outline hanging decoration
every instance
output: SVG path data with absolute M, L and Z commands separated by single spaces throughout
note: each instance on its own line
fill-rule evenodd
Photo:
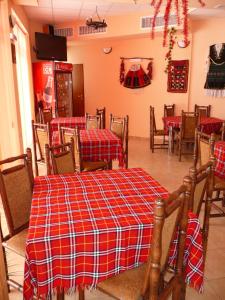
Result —
M 181 21 L 180 11 L 182 10 L 183 18 L 183 28 L 184 42 L 187 46 L 188 42 L 188 0 L 165 0 L 152 0 L 150 5 L 154 7 L 154 14 L 152 22 L 152 30 L 151 34 L 154 39 L 154 35 L 156 23 L 156 19 L 162 5 L 166 3 L 166 6 L 164 14 L 164 26 L 163 43 L 163 47 L 164 45 L 165 47 L 168 34 L 168 28 L 170 16 L 172 15 L 172 7 L 173 1 L 174 1 L 176 11 L 177 19 L 177 25 L 180 25 Z M 201 6 L 204 6 L 205 4 L 203 0 L 195 0 L 199 2 Z
M 124 59 L 121 60 L 120 69 L 120 83 L 122 84 L 124 82 L 125 76 L 125 70 Z
M 171 60 L 172 60 L 172 51 L 175 43 L 176 37 L 176 30 L 173 26 L 169 31 L 169 49 L 167 53 L 166 52 L 165 60 L 167 60 L 167 65 L 165 71 L 167 73 L 168 73 Z
M 151 84 L 152 76 L 152 58 L 135 57 L 127 58 L 121 57 L 120 74 L 120 83 L 125 87 L 133 89 L 141 88 Z M 144 59 L 150 60 L 149 65 L 148 63 L 147 70 L 148 72 L 146 73 L 140 63 L 139 64 L 138 62 Z M 129 70 L 125 76 L 125 65 L 124 60 L 127 60 L 126 59 L 136 63 L 132 64 Z
M 188 84 L 188 77 L 189 65 L 189 61 L 187 60 L 171 60 L 170 62 L 168 74 L 168 79 L 167 90 L 168 92 L 179 93 L 185 93 L 187 92 Z

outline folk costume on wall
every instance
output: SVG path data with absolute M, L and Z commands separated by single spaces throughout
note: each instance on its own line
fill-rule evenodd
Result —
M 204 88 L 206 89 L 206 94 L 210 96 L 221 97 L 225 97 L 225 43 L 221 43 L 219 44 L 215 44 L 210 46 L 209 56 L 209 60 L 208 61 L 209 67 L 205 84 Z
M 147 67 L 148 72 L 146 73 L 142 67 L 141 64 L 137 63 L 136 64 L 132 64 L 126 75 L 125 74 L 125 70 L 124 59 L 122 59 L 120 69 L 120 83 L 125 87 L 133 89 L 141 88 L 147 86 L 151 84 L 152 74 L 152 62 L 149 62 L 148 66 Z

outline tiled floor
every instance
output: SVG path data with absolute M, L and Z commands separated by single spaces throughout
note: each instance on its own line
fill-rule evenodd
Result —
M 167 150 L 156 150 L 154 154 L 151 153 L 149 149 L 149 141 L 146 139 L 131 138 L 129 142 L 129 167 L 141 167 L 144 169 L 170 191 L 176 189 L 182 182 L 183 177 L 187 174 L 192 160 L 191 156 L 182 157 L 182 162 L 178 162 L 178 157 L 175 155 L 168 155 Z M 210 219 L 210 230 L 205 274 L 204 293 L 199 295 L 193 288 L 187 288 L 187 293 L 186 300 L 225 300 L 225 218 L 218 218 L 216 219 Z M 86 292 L 86 300 L 107 300 L 112 299 L 96 290 L 91 292 Z M 11 268 L 23 270 L 23 261 L 19 261 L 19 258 L 11 257 L 10 262 Z M 16 291 L 12 291 L 10 294 L 10 300 L 22 300 L 22 294 Z M 77 295 L 66 296 L 66 299 L 78 299 Z

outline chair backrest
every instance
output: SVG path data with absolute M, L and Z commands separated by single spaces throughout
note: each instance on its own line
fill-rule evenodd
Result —
M 56 113 L 57 117 L 67 117 L 66 107 L 64 104 L 63 106 L 57 107 Z
M 188 205 L 191 187 L 191 182 L 189 178 L 178 190 L 170 194 L 167 199 L 157 199 L 155 203 L 154 214 L 154 226 L 147 270 L 144 282 L 142 294 L 144 295 L 148 289 L 150 294 L 148 299 L 159 299 L 160 288 L 160 283 L 164 276 L 167 268 L 171 242 L 174 240 L 179 225 L 178 248 L 178 255 L 176 264 L 175 273 L 178 276 L 182 276 L 183 257 L 185 244 L 186 228 L 188 217 Z
M 199 216 L 205 192 L 207 187 L 207 183 L 211 175 L 213 162 L 209 161 L 207 163 L 198 168 L 195 167 L 197 166 L 192 166 L 189 170 L 189 174 L 192 181 L 192 188 L 190 200 L 190 205 L 189 209 L 193 211 L 197 216 Z
M 169 105 L 165 105 L 164 103 L 164 117 L 174 116 L 175 114 L 175 104 Z
M 125 168 L 128 168 L 128 148 L 129 132 L 129 116 L 127 115 L 126 114 L 125 121 L 124 137 L 123 144 L 123 151 L 125 164 Z
M 211 209 L 211 200 L 212 194 L 210 190 L 213 178 L 213 163 L 214 162 L 210 161 L 196 170 L 196 167 L 191 167 L 189 171 L 190 177 L 192 181 L 191 195 L 190 200 L 190 205 L 189 209 L 193 211 L 198 217 L 202 208 L 203 199 L 205 202 L 204 209 L 203 224 L 201 224 L 202 233 L 203 239 L 203 258 L 205 263 L 207 249 L 207 245 L 209 229 L 209 221 Z
M 195 135 L 195 139 L 194 154 L 193 159 L 194 157 L 194 166 L 198 166 L 197 165 L 201 166 L 207 164 L 213 154 L 214 150 L 215 140 L 215 134 L 213 134 L 209 135 L 199 131 L 196 128 Z
M 34 151 L 35 167 L 35 171 L 36 177 L 38 174 L 38 169 L 37 162 L 44 162 L 45 164 L 45 144 L 51 144 L 50 138 L 49 123 L 45 124 L 35 123 L 32 119 L 32 125 L 33 143 Z M 39 155 L 39 159 L 37 155 L 37 150 L 38 150 Z
M 48 109 L 44 109 L 44 107 L 42 110 L 39 106 L 39 122 L 43 124 L 46 124 L 51 122 L 52 118 L 52 108 Z
M 186 112 L 182 111 L 181 119 L 182 117 L 181 124 L 181 138 L 184 139 L 193 139 L 194 141 L 195 135 L 195 131 L 198 125 L 198 114 L 194 112 Z
M 74 151 L 74 142 L 73 138 L 71 138 L 70 143 L 61 144 L 54 146 L 50 147 L 47 143 L 45 146 L 47 165 L 47 173 L 48 175 L 52 173 L 57 174 L 73 173 L 77 170 L 75 168 Z M 52 172 L 51 171 L 52 168 Z
M 97 108 L 96 111 L 96 115 L 100 115 L 101 119 L 101 123 L 100 128 L 105 129 L 106 125 L 106 119 L 105 114 L 106 116 L 106 111 L 105 107 L 101 109 Z
M 115 135 L 121 139 L 122 143 L 124 142 L 125 130 L 126 123 L 128 127 L 128 116 L 124 117 L 112 116 L 114 115 L 110 114 L 110 129 Z
M 205 106 L 200 106 L 195 104 L 195 108 L 194 111 L 199 114 L 199 117 L 210 117 L 211 107 L 211 105 Z
M 5 213 L 10 236 L 14 235 L 23 229 L 28 226 L 29 220 L 32 195 L 34 181 L 32 167 L 32 158 L 31 149 L 27 148 L 26 154 L 18 155 L 20 156 L 13 157 L 0 161 L 0 191 L 2 199 L 4 211 Z M 10 163 L 10 167 L 6 168 Z
M 87 113 L 85 114 L 86 124 L 86 128 L 87 130 L 94 129 L 100 129 L 101 127 L 101 116 L 99 115 L 91 115 Z
M 61 127 L 59 128 L 60 136 L 60 140 L 62 144 L 65 143 L 69 143 L 71 140 L 72 137 L 74 141 L 74 154 L 76 169 L 79 173 L 81 171 L 82 167 L 82 162 L 80 146 L 80 133 L 78 127 L 73 128 Z
M 156 130 L 156 124 L 155 120 L 154 107 L 150 106 L 150 136 L 152 133 L 153 135 Z
M 225 141 L 225 121 L 224 121 L 221 128 L 221 140 L 224 141 Z

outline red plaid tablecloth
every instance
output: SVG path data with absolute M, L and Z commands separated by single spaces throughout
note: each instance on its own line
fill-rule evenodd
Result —
M 75 128 L 76 126 L 80 129 L 85 129 L 86 124 L 85 117 L 58 117 L 60 118 L 56 118 L 52 119 L 51 123 L 50 124 L 52 132 L 54 131 L 58 131 L 58 126 L 59 124 L 64 127 Z
M 115 159 L 119 160 L 121 167 L 123 164 L 123 152 L 122 143 L 120 139 L 113 133 L 108 129 L 94 129 L 90 130 L 80 130 L 80 137 L 81 147 L 82 159 L 86 161 L 98 161 L 103 160 L 110 161 Z
M 207 134 L 210 134 L 214 132 L 216 133 L 219 132 L 222 126 L 223 120 L 217 118 L 209 117 L 201 117 L 199 129 L 203 132 Z M 166 129 L 168 130 L 170 128 L 168 127 L 179 128 L 181 127 L 181 116 L 171 116 L 169 117 L 163 117 L 163 121 Z
M 217 159 L 216 164 L 215 171 L 215 175 L 223 179 L 225 179 L 225 142 L 223 141 L 219 141 L 215 143 L 214 152 L 215 155 Z
M 26 245 L 25 273 L 24 278 L 24 298 L 31 300 L 34 293 L 45 296 L 60 287 L 70 292 L 74 291 L 76 287 L 95 287 L 97 283 L 122 271 L 136 267 L 147 259 L 149 246 L 151 239 L 153 223 L 153 206 L 155 199 L 159 197 L 166 198 L 168 193 L 158 182 L 141 169 L 123 169 L 62 175 L 54 175 L 35 178 L 28 237 Z M 187 275 L 186 280 L 198 288 L 202 288 L 203 274 L 203 267 L 201 237 L 198 219 L 191 216 L 189 220 L 187 234 Z M 176 242 L 171 253 L 175 254 Z
M 50 125 L 50 130 L 52 145 L 57 145 L 59 142 L 59 138 L 58 125 L 63 126 L 61 127 L 75 128 L 76 126 L 80 129 L 85 129 L 86 125 L 85 117 L 61 117 L 52 119 Z

